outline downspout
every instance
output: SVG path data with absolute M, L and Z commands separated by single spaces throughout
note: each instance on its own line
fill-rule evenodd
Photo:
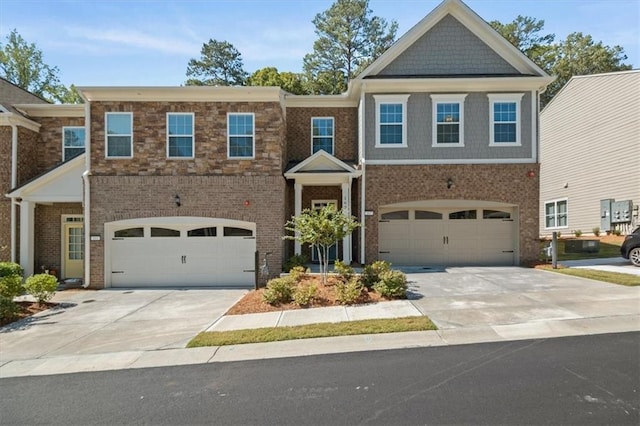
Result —
M 365 236 L 366 230 L 365 221 L 366 197 L 365 192 L 366 186 L 365 182 L 366 178 L 365 167 L 365 118 L 366 114 L 365 107 L 365 93 L 366 85 L 364 82 L 361 87 L 360 102 L 361 113 L 360 134 L 359 142 L 360 144 L 360 158 L 362 174 L 361 175 L 361 194 L 360 221 L 361 225 L 360 240 L 360 262 L 363 266 L 366 262 L 365 255 Z
M 17 209 L 16 211 L 17 203 L 15 197 L 11 197 L 11 208 L 10 212 L 11 220 L 10 240 L 11 248 L 11 262 L 16 263 L 17 257 Z M 11 180 L 11 189 L 17 188 L 17 173 L 18 151 L 18 128 L 16 124 L 11 124 L 12 134 L 12 145 Z
M 84 236 L 84 274 L 83 287 L 88 288 L 90 284 L 90 227 L 90 186 L 89 179 L 91 163 L 90 136 L 91 127 L 90 126 L 90 107 L 89 102 L 81 93 L 81 95 L 85 102 L 85 170 L 82 175 L 84 192 L 83 208 L 84 216 L 83 220 Z

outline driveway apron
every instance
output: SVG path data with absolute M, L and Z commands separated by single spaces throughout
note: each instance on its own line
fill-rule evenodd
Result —
M 245 294 L 247 290 L 205 289 L 156 289 L 132 290 L 121 289 L 96 291 L 86 290 L 69 290 L 57 293 L 54 301 L 60 303 L 58 307 L 0 329 L 0 364 L 15 360 L 70 355 L 79 355 L 143 350 L 145 351 L 176 348 L 183 348 L 190 339 L 216 321 L 237 301 Z
M 409 268 L 405 270 L 409 284 L 411 302 L 423 313 L 428 316 L 441 330 L 528 323 L 545 321 L 624 316 L 635 323 L 640 330 L 640 287 L 629 287 L 569 276 L 541 270 L 515 267 L 452 267 L 436 269 Z

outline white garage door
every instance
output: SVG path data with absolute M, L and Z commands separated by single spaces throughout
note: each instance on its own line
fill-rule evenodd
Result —
M 515 265 L 516 228 L 512 208 L 458 208 L 454 209 L 398 208 L 382 208 L 379 220 L 379 258 L 390 262 L 395 265 Z
M 205 219 L 193 220 L 189 223 L 176 223 L 180 218 L 163 218 L 143 221 L 112 224 L 108 227 L 109 259 L 106 270 L 112 287 L 195 286 L 253 286 L 255 274 L 254 255 L 256 249 L 255 224 L 244 222 Z

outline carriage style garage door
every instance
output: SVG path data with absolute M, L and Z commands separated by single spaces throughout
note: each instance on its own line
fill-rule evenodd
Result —
M 255 232 L 256 228 L 254 223 L 218 219 L 177 217 L 175 218 L 159 218 L 113 222 L 105 225 L 107 240 L 107 252 L 105 258 L 105 270 L 107 286 L 118 287 L 192 286 L 206 287 L 211 286 L 251 286 L 254 282 L 254 255 L 256 248 Z
M 379 259 L 390 261 L 393 265 L 514 265 L 516 261 L 516 222 L 513 217 L 514 211 L 513 207 L 470 208 L 466 207 L 446 208 L 423 207 L 403 208 L 382 208 L 379 217 Z

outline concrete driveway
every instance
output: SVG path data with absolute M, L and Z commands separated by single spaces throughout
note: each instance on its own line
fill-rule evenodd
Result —
M 58 307 L 0 329 L 0 365 L 12 360 L 29 359 L 67 355 L 81 355 L 142 350 L 146 351 L 176 348 L 184 348 L 187 342 L 197 333 L 204 330 L 217 320 L 237 301 L 245 294 L 247 290 L 207 289 L 141 289 L 131 290 L 119 289 L 94 291 L 88 290 L 69 290 L 57 293 L 54 301 L 63 304 Z
M 411 302 L 444 332 L 448 329 L 472 328 L 484 328 L 497 335 L 506 329 L 518 332 L 513 324 L 519 324 L 524 335 L 533 329 L 553 323 L 568 327 L 574 324 L 584 327 L 586 319 L 598 329 L 606 328 L 610 324 L 623 322 L 640 331 L 640 287 L 629 287 L 569 276 L 552 272 L 526 268 L 512 267 L 461 267 L 429 270 L 414 268 L 405 269 L 409 282 Z M 514 333 L 513 338 L 523 337 Z M 495 336 L 484 336 L 489 339 Z

